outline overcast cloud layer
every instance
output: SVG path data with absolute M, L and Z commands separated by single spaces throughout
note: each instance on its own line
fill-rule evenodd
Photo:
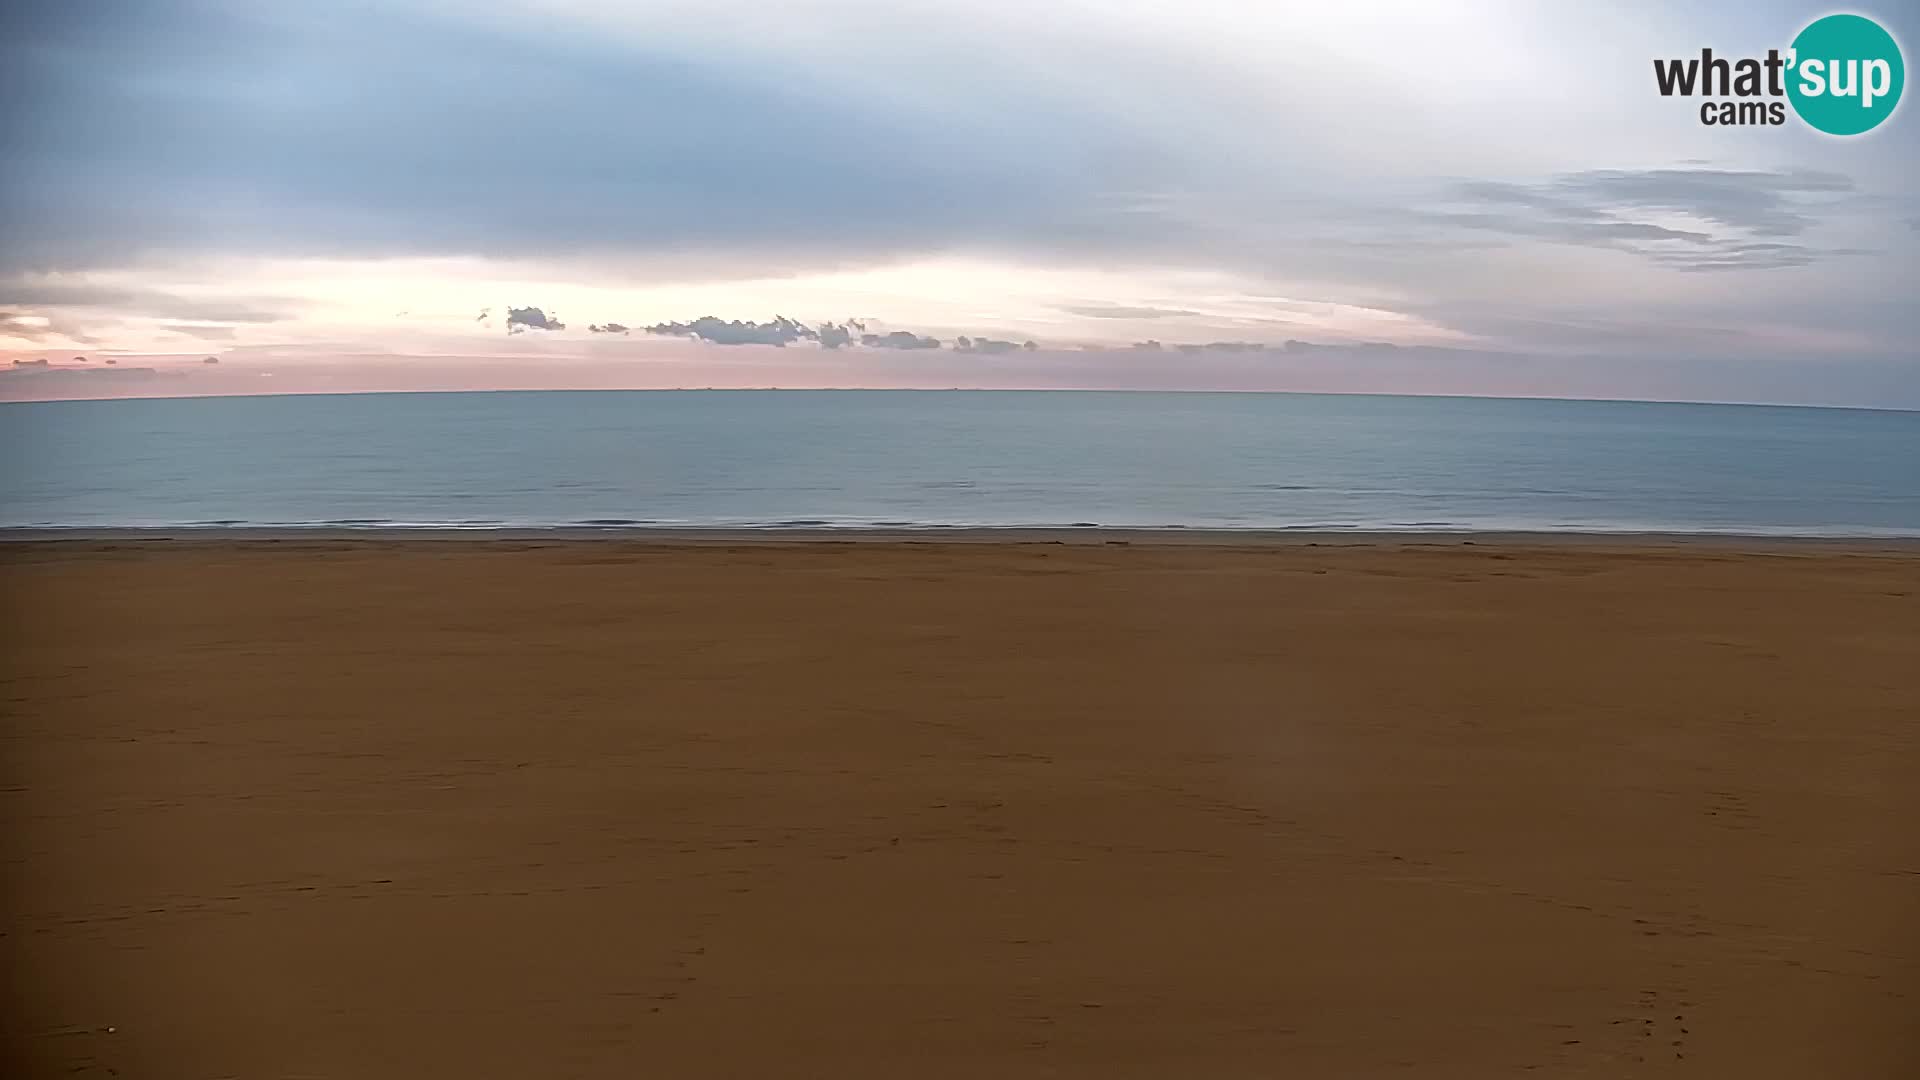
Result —
M 516 384 L 725 384 L 745 354 L 762 384 L 899 385 L 905 363 L 933 383 L 1318 388 L 1341 356 L 1416 356 L 1421 367 L 1355 369 L 1356 389 L 1695 397 L 1920 407 L 1914 286 L 1920 279 L 1920 138 L 1911 104 L 1869 137 L 1832 140 L 1801 127 L 1703 128 L 1695 106 L 1654 92 L 1653 57 L 1765 54 L 1826 8 L 1815 5 L 1343 5 L 959 3 L 499 3 L 225 0 L 24 2 L 0 13 L 0 356 L 73 366 L 73 352 L 120 356 L 211 392 L 328 368 L 356 372 L 351 388 L 495 385 L 508 362 Z M 77 380 L 53 371 L 7 371 L 0 396 Z M 1251 345 L 1229 370 L 1194 364 L 1210 342 Z M 1872 11 L 1906 43 L 1920 39 L 1910 7 Z

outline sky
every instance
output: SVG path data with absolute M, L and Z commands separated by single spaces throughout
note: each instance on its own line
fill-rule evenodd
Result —
M 1697 101 L 1658 95 L 1653 59 L 1781 49 L 1827 5 L 1695 2 L 1630 4 L 981 0 L 852 2 L 335 0 L 15 0 L 0 18 L 0 398 L 384 390 L 717 386 L 1032 387 L 1350 391 L 1737 401 L 1920 408 L 1920 124 L 1910 103 L 1866 136 L 1826 137 L 1791 117 L 1783 126 L 1703 127 Z M 1914 54 L 1920 6 L 1849 7 L 1878 19 Z

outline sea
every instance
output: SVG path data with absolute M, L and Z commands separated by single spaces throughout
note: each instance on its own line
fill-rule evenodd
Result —
M 14 529 L 131 527 L 192 528 L 857 528 L 1051 527 L 1249 530 L 1674 532 L 1851 537 L 1920 536 L 1920 412 L 1636 402 L 1242 393 L 727 390 L 317 395 L 0 404 L 0 527 Z

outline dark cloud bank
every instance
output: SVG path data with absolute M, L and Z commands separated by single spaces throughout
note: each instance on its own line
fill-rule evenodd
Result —
M 695 261 L 762 268 L 885 257 L 959 241 L 1014 244 L 1045 231 L 1089 204 L 1087 160 L 1151 162 L 1159 139 L 1118 118 L 1097 121 L 1084 102 L 1043 78 L 1022 85 L 1020 110 L 976 110 L 964 68 L 924 74 L 951 94 L 919 106 L 808 75 L 804 69 L 772 75 L 723 51 L 703 56 L 676 42 L 586 33 L 562 18 L 536 29 L 427 4 L 349 4 L 349 16 L 324 6 L 243 3 L 239 0 L 17 0 L 0 17 L 0 144 L 0 271 L 118 267 L 138 258 L 214 254 L 347 257 L 476 253 L 495 258 L 639 254 L 684 272 Z M 1102 181 L 1133 189 L 1151 176 L 1113 177 Z M 1103 218 L 1097 232 L 1126 229 L 1124 220 Z
M 116 267 L 138 257 L 217 253 L 372 257 L 461 253 L 498 257 L 655 255 L 682 273 L 698 259 L 735 268 L 835 264 L 968 246 L 1051 257 L 1177 256 L 1227 265 L 1284 262 L 1262 228 L 1313 225 L 1321 216 L 1260 197 L 1243 205 L 1245 221 L 1224 230 L 1185 203 L 1271 190 L 1275 176 L 1187 130 L 1176 134 L 1039 72 L 1004 71 L 986 109 L 971 57 L 922 72 L 926 93 L 893 99 L 805 68 L 774 78 L 734 56 L 543 26 L 540 33 L 421 4 L 354 5 L 349 19 L 322 5 L 265 5 L 226 0 L 16 0 L 0 28 L 0 143 L 0 270 Z M 1631 248 L 1657 257 L 1665 243 L 1700 248 L 1671 263 L 1685 269 L 1768 268 L 1822 255 L 1796 238 L 1855 191 L 1848 176 L 1817 170 L 1738 171 L 1694 166 L 1577 172 L 1528 182 L 1476 181 L 1423 201 L 1422 220 L 1456 239 L 1489 234 Z M 1079 313 L 1096 318 L 1159 318 L 1182 311 L 1087 303 Z M 1359 208 L 1362 222 L 1389 229 L 1408 220 L 1404 203 Z M 1192 105 L 1245 105 L 1192 84 Z M 1674 227 L 1651 219 L 1673 212 L 1695 215 L 1706 228 Z M 502 153 L 502 133 L 531 135 L 529 152 Z M 961 19 L 942 31 L 976 32 Z

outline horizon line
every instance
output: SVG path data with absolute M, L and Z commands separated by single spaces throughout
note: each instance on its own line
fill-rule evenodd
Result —
M 799 387 L 746 387 L 678 386 L 674 387 L 501 388 L 247 391 L 220 393 L 146 394 L 115 396 L 0 399 L 0 406 L 121 402 L 277 398 L 510 394 L 694 393 L 962 393 L 1023 394 L 1203 394 L 1248 396 L 1343 397 L 1704 406 L 1709 407 L 1807 409 L 1909 414 L 1920 414 L 1920 407 L 1825 404 L 1802 402 L 1639 398 L 1592 396 L 1514 395 L 1459 393 L 1414 393 L 1379 391 L 1331 391 L 1200 388 L 1091 387 L 876 387 L 854 386 Z

